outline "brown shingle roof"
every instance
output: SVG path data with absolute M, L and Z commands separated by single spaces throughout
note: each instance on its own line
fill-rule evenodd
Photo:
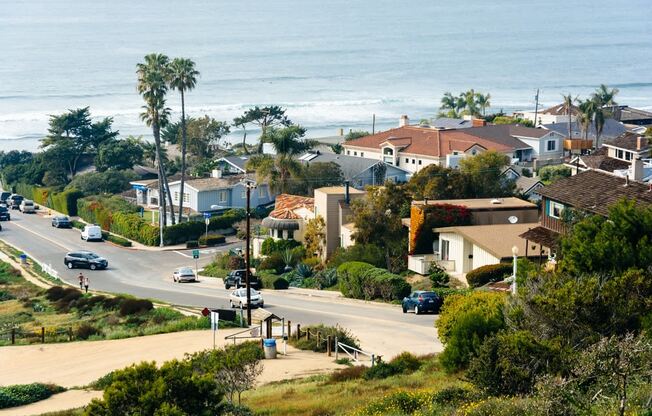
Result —
M 185 184 L 190 187 L 199 191 L 206 191 L 224 188 L 227 188 L 238 183 L 243 181 L 246 177 L 245 175 L 233 175 L 231 176 L 226 176 L 219 178 L 214 178 L 214 177 L 195 179 L 187 180 Z
M 297 219 L 302 218 L 293 211 L 300 208 L 305 208 L 312 211 L 314 208 L 314 198 L 300 196 L 287 194 L 281 194 L 276 197 L 275 204 L 275 209 L 268 216 L 277 219 Z
M 520 126 L 488 126 L 455 130 L 443 130 L 414 126 L 404 126 L 360 138 L 344 143 L 344 146 L 350 146 L 362 148 L 380 149 L 384 142 L 401 148 L 401 152 L 412 154 L 436 157 L 444 157 L 454 151 L 466 151 L 475 145 L 479 145 L 486 149 L 501 152 L 507 152 L 519 149 L 529 148 L 529 146 L 511 135 L 509 130 Z M 546 135 L 547 131 L 536 129 L 527 129 L 530 134 L 537 134 Z M 521 129 L 517 131 L 524 133 Z
M 626 132 L 621 135 L 611 140 L 605 142 L 604 144 L 610 146 L 616 147 L 622 149 L 638 152 L 645 151 L 649 149 L 649 139 L 638 134 L 630 132 Z M 638 148 L 639 141 L 641 146 L 642 147 Z
M 555 116 L 563 115 L 567 115 L 566 108 L 563 103 L 561 103 L 548 108 L 541 111 L 541 114 L 552 115 L 557 115 Z M 579 112 L 579 108 L 573 105 L 571 107 L 571 114 L 576 116 Z
M 652 204 L 652 193 L 647 185 L 630 180 L 627 186 L 624 178 L 593 170 L 589 170 L 567 178 L 561 179 L 536 191 L 542 196 L 565 204 L 575 208 L 606 216 L 608 215 L 608 207 L 625 198 L 635 200 L 640 204 Z
M 594 154 L 590 155 L 580 156 L 580 160 L 585 164 L 587 168 L 603 170 L 604 171 L 612 172 L 616 170 L 628 169 L 630 167 L 630 163 L 625 161 L 609 157 L 605 155 L 597 155 Z

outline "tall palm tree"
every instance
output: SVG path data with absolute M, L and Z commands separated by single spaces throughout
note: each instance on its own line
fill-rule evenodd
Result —
M 563 99 L 563 106 L 566 113 L 568 117 L 568 138 L 572 140 L 572 122 L 573 102 L 578 98 L 574 99 L 570 93 L 567 95 L 562 95 Z
M 175 223 L 174 210 L 162 156 L 160 135 L 162 129 L 168 122 L 170 110 L 165 106 L 166 102 L 165 98 L 167 91 L 167 67 L 169 60 L 165 55 L 153 53 L 145 56 L 145 62 L 137 64 L 137 71 L 138 81 L 137 88 L 145 102 L 141 118 L 148 126 L 152 128 L 156 150 L 156 158 L 158 170 L 159 203 L 162 208 L 161 229 L 167 224 L 167 212 L 165 198 L 167 193 L 173 224 Z M 161 238 L 160 245 L 164 243 Z
M 168 79 L 169 87 L 180 92 L 181 100 L 181 108 L 182 112 L 181 119 L 182 147 L 181 145 L 181 177 L 179 197 L 179 214 L 178 221 L 182 223 L 183 207 L 183 200 L 186 170 L 186 161 L 187 135 L 185 113 L 185 92 L 194 89 L 199 73 L 195 68 L 195 64 L 192 60 L 183 58 L 176 58 L 169 64 Z
M 490 102 L 491 96 L 488 92 L 488 94 L 476 93 L 475 95 L 476 105 L 479 106 L 482 112 L 482 114 L 483 118 L 486 114 L 485 115 L 486 108 L 490 106 Z
M 618 88 L 609 89 L 605 84 L 601 84 L 596 90 L 593 96 L 597 103 L 602 107 L 607 107 L 616 106 L 617 102 L 614 99 L 619 92 Z
M 454 110 L 456 107 L 456 99 L 450 92 L 446 92 L 442 98 L 441 100 L 441 104 L 440 109 L 443 110 Z
M 585 141 L 588 140 L 588 135 L 591 123 L 592 123 L 597 105 L 595 101 L 591 99 L 584 100 L 578 100 L 578 121 L 580 124 Z M 597 149 L 597 142 L 596 147 Z

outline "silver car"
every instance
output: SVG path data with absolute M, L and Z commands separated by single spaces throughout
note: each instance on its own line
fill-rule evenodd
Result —
M 242 308 L 247 308 L 247 292 L 246 288 L 242 288 L 233 291 L 229 296 L 229 301 L 231 308 L 237 307 Z M 254 289 L 250 289 L 251 291 L 250 296 L 251 298 L 250 303 L 252 307 L 264 307 L 264 302 L 262 294 Z
M 191 281 L 193 282 L 197 280 L 195 273 L 193 269 L 189 267 L 181 267 L 174 270 L 173 275 L 173 282 L 181 282 L 185 281 L 186 282 Z

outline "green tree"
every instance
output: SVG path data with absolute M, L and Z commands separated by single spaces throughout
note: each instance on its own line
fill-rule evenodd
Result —
M 103 172 L 94 172 L 77 175 L 67 186 L 66 189 L 76 189 L 80 191 L 86 196 L 100 194 L 115 194 L 120 193 L 130 188 L 130 182 L 137 179 L 136 175 L 131 172 L 125 171 L 110 170 Z
M 623 200 L 609 208 L 609 214 L 607 218 L 597 215 L 586 218 L 575 224 L 570 233 L 562 238 L 562 258 L 560 262 L 561 269 L 575 275 L 580 275 L 586 273 L 619 273 L 631 268 L 645 269 L 652 264 L 652 206 L 638 204 L 633 201 Z
M 194 156 L 201 161 L 212 156 L 211 146 L 218 146 L 221 138 L 230 133 L 230 127 L 227 122 L 218 121 L 206 115 L 204 117 L 193 119 L 189 119 L 187 123 L 187 129 L 188 133 L 187 144 L 188 151 Z
M 279 106 L 274 105 L 262 107 L 256 106 L 245 111 L 243 115 L 234 119 L 234 125 L 243 128 L 245 132 L 243 139 L 243 148 L 247 154 L 246 142 L 246 124 L 253 124 L 261 128 L 261 133 L 258 146 L 257 153 L 262 154 L 263 149 L 263 145 L 268 139 L 267 128 L 284 127 L 290 127 L 292 123 L 286 114 L 286 110 Z
M 187 138 L 185 108 L 185 93 L 195 88 L 199 73 L 195 68 L 195 64 L 192 60 L 184 58 L 176 58 L 169 64 L 168 71 L 168 81 L 170 88 L 179 91 L 181 98 L 181 134 L 182 138 L 181 149 L 181 170 L 180 195 L 184 195 L 184 191 L 186 170 L 186 154 Z M 179 222 L 182 222 L 183 208 L 183 198 L 180 198 L 179 205 Z
M 106 118 L 98 122 L 92 123 L 89 107 L 66 111 L 64 114 L 50 116 L 48 135 L 41 142 L 41 147 L 47 151 L 51 149 L 58 158 L 56 163 L 66 166 L 70 177 L 74 177 L 77 172 L 79 159 L 84 155 L 95 155 L 102 144 L 116 137 L 119 132 L 111 130 L 112 118 Z
M 509 164 L 509 157 L 503 154 L 492 151 L 486 151 L 478 154 L 474 156 L 461 159 L 459 163 L 461 173 L 469 176 L 470 185 L 470 191 L 472 196 L 476 198 L 498 197 L 509 196 L 513 195 L 515 188 L 515 182 L 503 180 L 502 173 Z
M 351 130 L 350 132 L 345 135 L 345 141 L 349 141 L 357 139 L 363 137 L 368 136 L 371 134 L 367 131 L 361 130 Z
M 132 169 L 134 165 L 141 163 L 143 159 L 143 148 L 139 139 L 132 136 L 130 136 L 123 140 L 111 140 L 101 145 L 95 160 L 95 164 L 98 171 L 115 170 L 123 170 Z
M 485 94 L 480 93 L 476 93 L 475 95 L 476 105 L 480 108 L 483 118 L 486 114 L 486 108 L 490 106 L 491 104 L 490 102 L 491 96 L 489 93 Z
M 341 185 L 344 180 L 344 175 L 339 165 L 333 162 L 315 162 L 302 166 L 299 175 L 293 185 L 293 193 L 310 196 L 312 196 L 315 189 L 323 187 Z
M 153 53 L 145 56 L 145 62 L 137 64 L 137 71 L 138 81 L 137 88 L 145 102 L 144 111 L 141 115 L 141 119 L 152 128 L 156 152 L 156 162 L 158 170 L 159 198 L 159 203 L 163 210 L 163 214 L 160 220 L 161 227 L 166 227 L 167 221 L 166 194 L 168 199 L 169 207 L 173 224 L 175 223 L 174 208 L 162 157 L 161 144 L 161 129 L 168 125 L 170 110 L 166 106 L 167 85 L 169 60 L 167 56 Z M 163 245 L 163 238 L 159 244 Z
M 427 166 L 414 174 L 408 183 L 407 186 L 412 198 L 419 200 L 428 199 L 458 199 L 470 196 L 468 178 L 457 169 L 448 168 L 433 164 Z

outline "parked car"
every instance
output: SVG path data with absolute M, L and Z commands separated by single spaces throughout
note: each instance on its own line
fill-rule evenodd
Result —
M 51 223 L 52 227 L 61 228 L 72 228 L 72 223 L 68 217 L 66 216 L 55 216 L 54 218 L 53 216 Z
M 88 268 L 92 270 L 101 269 L 106 269 L 108 266 L 108 261 L 94 253 L 89 251 L 77 251 L 75 252 L 70 252 L 66 254 L 64 259 L 64 263 L 69 269 L 78 268 Z
M 0 206 L 0 221 L 9 221 L 11 218 L 10 213 L 7 207 L 5 205 L 4 207 Z
M 2 191 L 4 192 L 0 192 L 0 203 L 3 203 L 3 201 L 6 205 L 6 202 L 11 195 L 11 192 L 10 192 Z
M 231 287 L 240 288 L 246 287 L 246 282 L 245 269 L 240 269 L 231 271 L 224 280 L 225 288 L 230 289 Z M 260 289 L 261 285 L 258 277 L 254 276 L 254 274 L 250 272 L 250 287 L 256 289 Z
M 237 307 L 242 308 L 247 308 L 247 290 L 243 288 L 233 291 L 229 296 L 229 301 L 231 308 Z M 264 301 L 261 293 L 254 289 L 250 289 L 250 305 L 253 307 L 264 307 Z
M 428 312 L 438 313 L 442 305 L 443 301 L 441 297 L 434 292 L 426 291 L 414 291 L 409 296 L 404 298 L 402 302 L 402 307 L 403 313 L 407 313 L 407 311 L 412 311 L 417 314 Z
M 81 239 L 88 241 L 102 241 L 103 239 L 101 227 L 97 225 L 85 225 L 81 233 Z
M 173 281 L 176 282 L 191 281 L 193 282 L 198 281 L 194 271 L 191 267 L 181 267 L 174 270 L 173 275 Z
M 35 206 L 33 200 L 23 199 L 21 203 L 20 202 L 19 210 L 23 213 L 35 213 Z

